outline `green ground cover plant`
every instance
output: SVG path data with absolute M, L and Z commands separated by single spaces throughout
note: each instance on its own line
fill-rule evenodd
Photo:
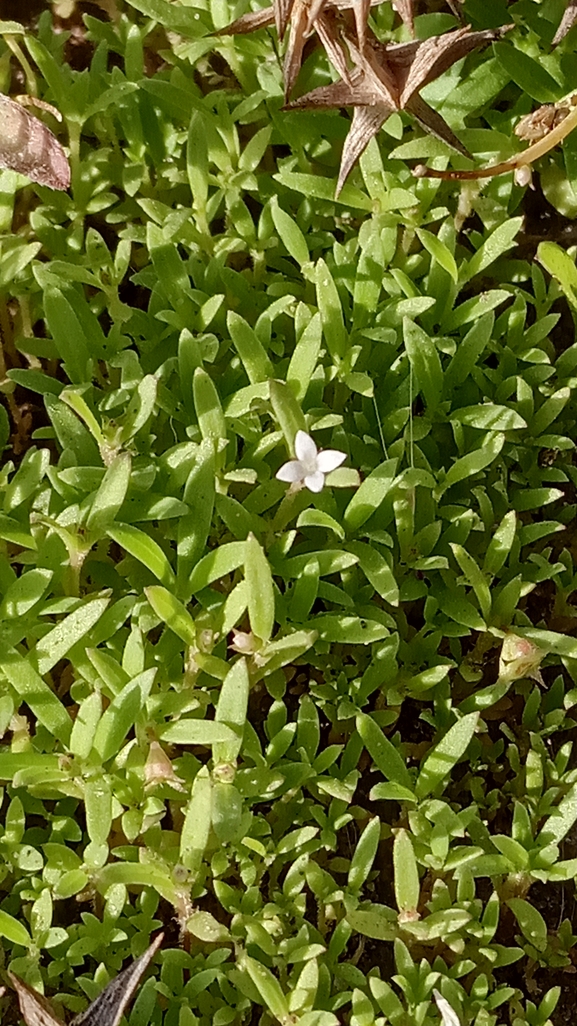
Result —
M 40 4 L 26 23 L 0 22 L 0 89 L 39 95 L 64 117 L 50 125 L 68 148 L 72 187 L 58 192 L 6 170 L 0 176 L 1 445 L 0 494 L 0 957 L 2 1022 L 20 1022 L 8 970 L 48 996 L 61 1020 L 78 1014 L 163 928 L 165 941 L 126 1018 L 130 1026 L 320 1026 L 547 1025 L 574 1021 L 577 772 L 573 750 L 577 699 L 576 574 L 577 269 L 570 240 L 577 208 L 577 142 L 570 136 L 535 169 L 535 193 L 508 176 L 460 185 L 411 175 L 415 160 L 440 168 L 474 166 L 397 110 L 372 138 L 334 200 L 350 111 L 285 109 L 281 47 L 273 27 L 246 36 L 217 33 L 249 9 L 244 0 L 113 0 L 97 4 Z M 512 131 L 518 118 L 577 89 L 576 28 L 551 47 L 565 9 L 560 0 L 464 0 L 463 17 L 475 32 L 512 28 L 485 50 L 460 59 L 422 90 L 479 163 L 508 158 L 522 146 Z M 305 46 L 296 94 L 328 86 L 336 75 L 313 39 Z M 370 29 L 382 41 L 407 42 L 410 33 L 387 1 L 371 10 Z M 423 7 L 414 20 L 419 40 L 458 28 L 455 11 Z

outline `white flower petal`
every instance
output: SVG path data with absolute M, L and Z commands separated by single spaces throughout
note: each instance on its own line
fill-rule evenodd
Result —
M 316 461 L 318 449 L 315 443 L 311 437 L 306 432 L 299 430 L 296 435 L 295 442 L 295 451 L 297 459 L 307 464 Z
M 347 454 L 336 450 L 329 450 L 320 451 L 317 458 L 317 468 L 324 474 L 329 473 L 339 467 L 346 458 Z
M 306 472 L 306 470 L 298 460 L 292 460 L 282 465 L 276 474 L 276 479 L 284 482 L 288 482 L 292 483 L 304 480 Z
M 324 474 L 317 470 L 313 473 L 308 475 L 304 478 L 304 482 L 307 488 L 312 492 L 317 493 L 321 492 L 324 484 Z
M 456 1012 L 447 1000 L 442 996 L 438 990 L 434 989 L 433 994 L 436 1003 L 442 1018 L 442 1026 L 460 1026 L 460 1020 Z

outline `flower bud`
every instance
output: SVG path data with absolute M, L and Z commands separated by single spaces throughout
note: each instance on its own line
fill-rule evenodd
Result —
M 526 638 L 511 633 L 506 635 L 503 641 L 499 662 L 499 679 L 507 681 L 511 681 L 529 677 L 535 680 L 540 684 L 544 684 L 539 668 L 541 662 L 545 654 L 543 650 Z

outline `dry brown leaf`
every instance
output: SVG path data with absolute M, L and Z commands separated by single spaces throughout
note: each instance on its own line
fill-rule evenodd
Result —
M 16 171 L 26 176 L 36 183 L 60 190 L 66 190 L 70 184 L 70 167 L 64 150 L 51 131 L 37 118 L 29 114 L 22 105 L 0 93 L 0 168 Z
M 138 986 L 143 975 L 163 940 L 163 934 L 160 934 L 143 954 L 114 978 L 91 1004 L 86 1011 L 73 1019 L 70 1026 L 118 1026 L 121 1019 Z M 10 979 L 18 995 L 21 1012 L 27 1026 L 65 1026 L 62 1022 L 52 1011 L 48 1002 L 26 983 L 10 972 Z

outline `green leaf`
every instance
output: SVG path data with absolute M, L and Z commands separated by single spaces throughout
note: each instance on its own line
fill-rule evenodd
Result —
M 450 393 L 452 389 L 462 384 L 468 377 L 472 369 L 476 364 L 478 359 L 488 345 L 492 335 L 495 316 L 491 313 L 482 313 L 478 318 L 462 340 L 460 341 L 448 367 L 445 372 L 445 386 L 446 394 Z M 468 304 L 464 303 L 458 309 L 462 310 Z M 503 292 L 502 299 L 507 298 L 507 294 Z M 476 301 L 480 297 L 474 297 Z M 455 323 L 454 327 L 460 326 Z
M 345 510 L 343 519 L 347 530 L 351 532 L 357 531 L 372 515 L 379 507 L 391 489 L 392 484 L 395 478 L 398 460 L 394 459 L 385 461 L 375 468 L 361 484 Z
M 464 589 L 460 588 L 451 590 L 445 588 L 438 596 L 439 605 L 442 612 L 457 623 L 475 630 L 482 631 L 486 630 L 486 623 L 474 605 L 466 599 Z
M 84 326 L 81 322 L 79 306 L 84 301 L 71 285 L 64 290 L 49 285 L 44 292 L 44 308 L 47 325 L 60 356 L 64 363 L 64 368 L 71 382 L 79 384 L 92 380 L 92 359 L 89 342 L 84 333 Z M 98 343 L 96 356 L 103 355 L 103 336 L 95 317 L 95 323 L 99 330 L 96 332 Z M 87 306 L 85 311 L 90 312 Z
M 358 557 L 352 553 L 337 549 L 325 549 L 318 551 L 311 551 L 288 559 L 278 566 L 279 576 L 293 578 L 299 577 L 312 558 L 316 559 L 318 563 L 320 576 L 327 576 L 334 573 L 339 573 L 358 563 Z M 275 574 L 277 573 L 277 567 L 273 567 Z
M 381 826 L 379 817 L 375 817 L 368 822 L 360 837 L 351 860 L 348 875 L 348 887 L 354 891 L 359 891 L 367 879 L 374 863 L 380 839 Z
M 245 954 L 239 958 L 239 966 L 245 969 L 257 990 L 264 1006 L 282 1024 L 288 1022 L 290 1016 L 288 1003 L 278 981 L 266 966 Z
M 199 872 L 206 846 L 209 838 L 211 823 L 212 786 L 207 766 L 202 766 L 199 770 L 194 779 L 190 801 L 186 810 L 180 836 L 180 847 L 179 858 L 184 867 L 195 874 Z
M 491 403 L 485 403 L 474 406 L 464 407 L 451 413 L 450 419 L 462 424 L 483 430 L 501 431 L 516 430 L 528 427 L 526 421 L 514 410 L 507 407 Z
M 82 759 L 88 759 L 93 746 L 96 729 L 102 713 L 102 699 L 99 691 L 95 691 L 80 703 L 79 708 L 72 729 L 69 746 L 72 753 Z
M 315 276 L 317 302 L 322 321 L 324 339 L 328 350 L 334 362 L 339 363 L 344 357 L 348 347 L 348 340 L 343 318 L 343 314 L 339 295 L 331 273 L 325 261 L 321 258 L 317 262 Z
M 241 838 L 239 832 L 242 823 L 243 803 L 242 798 L 237 788 L 232 783 L 215 780 L 212 786 L 212 796 L 211 819 L 212 827 L 217 838 L 221 843 L 226 844 Z
M 384 800 L 405 801 L 416 802 L 416 798 L 413 792 L 397 783 L 390 782 L 377 784 L 372 787 L 368 797 L 372 801 Z
M 542 435 L 557 419 L 567 404 L 571 396 L 571 390 L 568 386 L 559 389 L 552 395 L 544 401 L 535 414 L 531 422 L 531 433 L 536 437 Z
M 434 912 L 421 921 L 409 921 L 404 924 L 404 929 L 410 933 L 421 942 L 425 942 L 455 934 L 471 921 L 471 914 L 464 909 L 456 908 L 450 908 Z
M 272 573 L 264 551 L 252 533 L 250 533 L 245 543 L 245 553 L 244 568 L 248 591 L 248 612 L 251 629 L 254 635 L 265 643 L 269 641 L 273 631 L 275 619 L 275 600 Z
M 299 173 L 284 169 L 271 177 L 281 185 L 296 192 L 300 196 L 306 196 L 328 202 L 332 205 L 336 204 L 361 210 L 367 213 L 372 213 L 372 200 L 363 192 L 349 184 L 345 184 L 338 197 L 334 195 L 334 180 L 317 175 Z
M 399 751 L 386 736 L 370 715 L 363 713 L 358 713 L 356 719 L 357 730 L 364 744 L 372 759 L 385 778 L 390 781 L 401 785 L 412 793 L 413 789 L 412 780 L 404 760 Z
M 186 929 L 191 935 L 205 943 L 214 943 L 225 944 L 231 941 L 231 934 L 224 924 L 221 924 L 211 913 L 199 910 L 194 912 L 188 919 L 186 925 Z
M 208 143 L 204 115 L 199 111 L 193 110 L 189 124 L 186 155 L 187 159 L 187 174 L 193 201 L 193 210 L 200 215 L 203 226 L 206 225 L 206 208 L 208 197 Z
M 188 476 L 183 494 L 183 498 L 189 509 L 189 513 L 181 517 L 178 524 L 177 561 L 178 579 L 184 591 L 188 592 L 188 579 L 193 568 L 204 553 L 211 526 L 216 495 L 215 480 L 215 451 L 213 439 L 205 439 L 198 448 L 193 466 Z
M 36 549 L 36 542 L 29 530 L 13 519 L 0 513 L 0 537 L 6 542 L 10 542 L 14 545 L 20 545 L 24 549 Z
M 523 92 L 541 104 L 554 103 L 559 99 L 560 87 L 558 83 L 547 71 L 543 63 L 533 58 L 519 47 L 503 41 L 493 42 L 493 51 L 499 62 L 510 77 Z
M 30 654 L 30 660 L 34 662 L 37 670 L 42 675 L 48 672 L 61 659 L 68 653 L 73 646 L 85 636 L 100 619 L 110 603 L 110 597 L 103 598 L 93 598 L 83 603 L 41 638 Z
M 335 614 L 317 615 L 311 619 L 311 624 L 318 633 L 320 638 L 324 641 L 341 644 L 369 644 L 387 637 L 390 631 L 378 621 L 346 614 Z
M 84 799 L 86 819 L 86 827 L 91 843 L 98 845 L 106 845 L 108 841 L 112 823 L 112 795 L 108 778 L 103 774 L 87 779 L 84 786 Z
M 317 311 L 307 324 L 299 338 L 290 360 L 286 375 L 287 384 L 293 393 L 298 402 L 302 402 L 305 397 L 310 385 L 312 377 L 318 362 L 322 341 L 322 324 L 321 315 Z M 306 430 L 305 425 L 302 430 Z
M 196 642 L 196 631 L 195 624 L 186 607 L 169 591 L 160 585 L 144 588 L 147 599 L 154 611 L 167 626 L 188 646 L 194 646 Z
M 308 508 L 300 513 L 296 523 L 297 528 L 308 527 L 317 527 L 329 529 L 335 533 L 339 539 L 343 540 L 345 536 L 343 529 L 339 523 L 331 516 L 323 511 L 312 508 Z
M 191 592 L 197 593 L 215 581 L 231 573 L 245 563 L 245 541 L 225 543 L 211 551 L 196 564 L 189 581 Z
M 464 547 L 455 543 L 450 543 L 454 555 L 462 571 L 467 583 L 471 586 L 475 594 L 484 618 L 488 621 L 491 611 L 491 595 L 489 586 L 486 577 L 472 556 L 468 553 Z
M 453 664 L 449 663 L 442 663 L 430 667 L 411 677 L 406 683 L 406 687 L 413 695 L 418 694 L 435 686 L 445 680 Z
M 190 38 L 195 38 L 198 31 L 198 25 L 194 13 L 185 8 L 174 8 L 173 4 L 164 0 L 129 0 L 130 5 L 148 17 L 169 29 Z
M 175 722 L 169 724 L 161 729 L 159 735 L 161 739 L 172 744 L 200 745 L 206 747 L 210 747 L 215 744 L 226 745 L 237 745 L 239 738 L 242 739 L 242 730 L 234 728 L 224 723 L 218 723 L 213 720 L 206 720 L 190 718 L 183 718 Z
M 479 712 L 473 712 L 459 719 L 447 732 L 427 756 L 420 771 L 416 785 L 416 793 L 419 798 L 423 798 L 435 790 L 465 753 L 474 735 L 479 717 Z
M 127 887 L 145 887 L 154 889 L 169 903 L 174 904 L 177 900 L 176 888 L 166 867 L 158 864 L 141 864 L 133 862 L 117 862 L 110 863 L 97 870 L 99 892 L 106 894 L 109 888 L 116 884 L 120 884 Z
M 559 843 L 567 834 L 577 819 L 577 784 L 573 784 L 569 790 L 561 799 L 558 805 L 545 822 L 537 838 L 536 845 L 541 848 L 550 843 Z
M 225 420 L 217 390 L 211 378 L 203 368 L 197 367 L 194 373 L 193 384 L 193 391 L 194 403 L 202 438 L 216 442 L 226 439 L 227 433 Z
M 547 949 L 548 936 L 547 926 L 539 911 L 527 901 L 521 898 L 512 898 L 507 901 L 507 905 L 511 908 L 518 922 L 520 928 L 525 938 L 539 951 L 543 952 Z
M 14 650 L 7 648 L 0 657 L 0 668 L 21 700 L 25 702 L 41 724 L 55 737 L 64 743 L 68 743 L 72 727 L 72 722 L 66 709 L 54 693 L 32 666 L 30 662 Z
M 301 630 L 292 632 L 284 637 L 275 639 L 259 651 L 259 662 L 263 669 L 262 675 L 270 674 L 286 665 L 293 663 L 303 655 L 314 643 L 318 636 L 315 630 Z
M 306 422 L 298 401 L 289 386 L 283 382 L 273 379 L 270 383 L 270 399 L 275 417 L 283 434 L 289 453 L 294 456 L 294 442 L 296 434 L 299 430 L 306 431 Z
M 515 510 L 510 510 L 503 518 L 496 530 L 487 548 L 483 565 L 484 572 L 493 575 L 497 574 L 502 568 L 511 550 L 516 535 L 517 521 Z
M 169 589 L 174 586 L 175 579 L 174 574 L 167 557 L 156 541 L 143 531 L 131 525 L 118 523 L 107 529 L 107 533 L 110 538 L 141 563 L 163 584 Z
M 279 206 L 277 196 L 273 195 L 270 207 L 274 225 L 284 246 L 300 268 L 311 260 L 305 237 L 293 218 Z
M 158 389 L 158 381 L 154 375 L 148 374 L 138 384 L 124 415 L 121 429 L 119 435 L 119 442 L 123 445 L 127 446 L 129 442 L 133 440 L 138 433 L 148 422 L 154 411 L 157 399 Z
M 371 911 L 354 910 L 347 913 L 346 920 L 353 929 L 360 934 L 376 940 L 393 941 L 398 934 L 397 917 L 394 911 L 385 906 L 373 905 Z M 371 985 L 375 979 L 371 978 Z
M 73 451 L 77 459 L 79 466 L 96 466 L 100 464 L 99 451 L 95 441 L 85 426 L 79 418 L 67 404 L 53 395 L 45 394 L 44 403 L 62 449 L 69 449 Z
M 515 239 L 523 224 L 523 217 L 508 218 L 496 228 L 467 263 L 462 265 L 460 272 L 460 280 L 462 285 L 483 272 L 496 260 L 503 255 L 513 246 Z
M 399 589 L 393 571 L 384 556 L 374 547 L 362 542 L 353 542 L 348 545 L 349 550 L 358 556 L 361 569 L 375 590 L 385 601 L 394 606 L 399 606 Z
M 60 393 L 60 400 L 72 409 L 79 418 L 86 426 L 88 430 L 96 442 L 101 452 L 105 449 L 106 443 L 100 426 L 88 404 L 81 393 L 84 390 L 67 388 Z
M 515 493 L 512 503 L 516 511 L 521 512 L 534 509 L 539 509 L 548 504 L 563 498 L 564 492 L 560 489 L 552 487 L 544 487 L 542 488 L 526 488 Z
M 434 234 L 422 228 L 417 228 L 416 233 L 424 247 L 438 264 L 450 275 L 455 283 L 458 278 L 458 269 L 453 255 L 445 244 Z
M 477 449 L 456 460 L 449 469 L 442 483 L 442 490 L 445 491 L 453 485 L 478 473 L 493 462 L 502 450 L 505 440 L 503 434 L 492 432 L 485 437 L 481 446 Z
M 3 910 L 0 910 L 0 936 L 4 937 L 13 944 L 29 948 L 32 946 L 32 939 L 24 926 L 12 916 Z
M 394 885 L 396 902 L 400 913 L 414 913 L 419 903 L 420 893 L 420 887 L 418 869 L 410 834 L 404 829 L 400 829 L 396 835 L 393 848 Z
M 18 469 L 5 489 L 4 496 L 4 513 L 10 513 L 25 502 L 35 493 L 47 472 L 50 460 L 48 450 L 36 450 L 32 449 L 27 452 Z
M 356 392 L 371 399 L 374 395 L 374 383 L 371 377 L 366 372 L 351 372 L 345 374 L 343 377 L 344 382 L 351 391 Z
M 497 849 L 510 861 L 513 868 L 516 872 L 523 872 L 529 868 L 529 855 L 526 849 L 517 841 L 505 835 L 492 835 L 491 840 Z M 532 847 L 532 839 L 530 843 Z
M 101 483 L 90 507 L 86 521 L 87 530 L 98 532 L 105 530 L 113 521 L 125 499 L 130 480 L 132 461 L 129 453 L 119 453 L 107 468 Z
M 270 378 L 274 377 L 274 371 L 269 358 L 266 353 L 253 328 L 239 315 L 233 311 L 229 311 L 227 318 L 227 326 L 234 344 L 251 384 L 263 382 Z
M 415 376 L 418 389 L 422 392 L 429 411 L 433 412 L 440 403 L 443 387 L 443 373 L 440 358 L 434 342 L 422 328 L 406 317 L 403 320 L 403 334 L 406 350 Z
M 537 251 L 537 258 L 551 275 L 556 278 L 571 306 L 577 309 L 577 269 L 574 261 L 561 246 L 556 243 L 546 241 L 539 244 Z
M 53 573 L 50 569 L 32 568 L 14 581 L 7 589 L 0 607 L 0 619 L 10 619 L 22 617 L 39 601 L 45 593 L 53 577 Z
M 230 727 L 234 733 L 234 739 L 224 742 L 213 742 L 213 757 L 215 765 L 221 762 L 228 763 L 234 763 L 240 754 L 247 715 L 249 692 L 249 676 L 245 659 L 239 659 L 230 669 L 222 684 L 215 714 L 215 722 L 224 724 Z
M 112 701 L 101 717 L 96 728 L 93 747 L 95 752 L 104 763 L 117 754 L 129 731 L 134 725 L 141 712 L 150 693 L 156 674 L 156 668 L 152 668 L 143 672 L 131 680 Z

